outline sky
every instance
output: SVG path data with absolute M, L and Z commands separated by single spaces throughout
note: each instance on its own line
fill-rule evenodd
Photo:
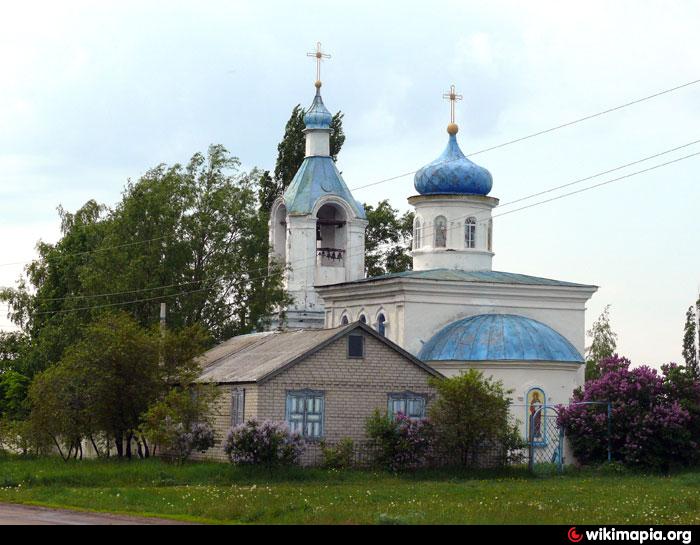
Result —
M 54 242 L 59 232 L 57 205 L 73 211 L 89 199 L 115 205 L 127 180 L 161 163 L 184 162 L 213 143 L 221 143 L 248 168 L 274 168 L 277 144 L 293 106 L 311 104 L 316 64 L 306 56 L 319 40 L 332 56 L 322 67 L 324 101 L 331 111 L 344 111 L 345 144 L 337 162 L 350 189 L 417 169 L 436 158 L 446 145 L 449 104 L 441 98 L 453 83 L 465 99 L 456 106 L 460 145 L 465 153 L 480 150 L 700 78 L 700 4 L 696 2 L 489 2 L 245 1 L 34 2 L 5 3 L 0 30 L 0 286 L 13 286 L 39 239 Z M 680 361 L 685 310 L 695 301 L 700 285 L 700 157 L 694 157 L 613 184 L 494 219 L 494 269 L 601 286 L 587 306 L 587 327 L 609 303 L 619 351 L 641 365 Z M 494 176 L 493 196 L 509 201 L 700 139 L 700 83 L 606 115 L 473 157 Z M 354 192 L 356 199 L 372 204 L 386 198 L 401 211 L 410 209 L 405 199 L 415 193 L 411 175 Z M 695 144 L 659 159 L 572 187 L 576 189 L 700 150 Z M 4 313 L 0 313 L 0 327 L 10 327 Z

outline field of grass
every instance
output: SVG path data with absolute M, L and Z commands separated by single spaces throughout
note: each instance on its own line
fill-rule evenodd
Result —
M 59 459 L 24 459 L 0 456 L 0 501 L 174 518 L 199 522 L 244 523 L 473 523 L 499 524 L 530 523 L 587 524 L 700 524 L 700 470 L 666 476 L 597 470 L 573 471 L 561 476 L 534 477 L 519 469 L 496 472 L 466 472 L 424 471 L 398 475 L 380 472 L 288 468 L 274 471 L 237 467 L 214 463 L 192 463 L 177 467 L 155 460 L 124 462 L 95 460 L 64 462 Z

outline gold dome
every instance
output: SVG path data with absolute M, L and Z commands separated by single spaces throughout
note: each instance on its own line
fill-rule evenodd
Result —
M 448 134 L 452 135 L 456 135 L 459 129 L 457 124 L 455 123 L 452 123 L 448 124 L 447 129 Z
M 317 80 L 314 85 L 318 89 L 322 86 L 322 82 L 319 80 Z

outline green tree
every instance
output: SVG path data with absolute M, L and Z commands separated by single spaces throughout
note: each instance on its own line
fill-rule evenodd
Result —
M 501 454 L 503 463 L 507 462 L 514 452 L 523 446 L 515 424 L 511 422 L 509 411 L 511 402 L 509 396 L 512 391 L 505 389 L 501 381 L 496 381 L 471 368 L 466 372 L 454 377 L 442 379 L 432 378 L 431 383 L 437 392 L 437 398 L 430 408 L 430 418 L 435 436 L 435 443 L 437 450 L 449 459 L 455 458 L 463 465 L 472 465 L 478 462 L 479 455 L 486 447 Z
M 686 321 L 684 329 L 683 344 L 682 354 L 684 358 L 686 366 L 692 375 L 698 377 L 698 353 L 697 349 L 698 329 L 698 325 L 696 321 L 696 315 L 694 306 L 690 306 L 687 311 L 686 316 Z
M 300 105 L 296 105 L 285 127 L 284 135 L 277 148 L 278 153 L 273 176 L 269 171 L 263 172 L 259 180 L 259 201 L 261 210 L 266 218 L 275 199 L 283 194 L 304 160 L 305 152 L 304 116 L 305 111 Z M 330 155 L 335 162 L 345 140 L 342 124 L 344 115 L 341 111 L 332 116 L 330 139 Z
M 610 305 L 607 305 L 597 320 L 593 323 L 592 328 L 586 333 L 592 340 L 592 341 L 586 352 L 586 364 L 585 379 L 588 380 L 599 378 L 600 374 L 599 364 L 601 360 L 612 357 L 615 352 L 617 345 L 617 334 L 612 330 L 609 313 Z
M 81 440 L 88 437 L 99 452 L 95 439 L 98 434 L 103 434 L 113 440 L 118 456 L 132 458 L 132 440 L 136 442 L 140 456 L 149 456 L 149 447 L 143 436 L 138 433 L 144 413 L 167 394 L 174 384 L 189 384 L 200 370 L 195 358 L 201 353 L 206 336 L 201 329 L 195 326 L 161 336 L 156 328 L 144 329 L 127 312 L 106 313 L 87 327 L 81 340 L 68 348 L 60 362 L 37 376 L 30 389 L 31 419 L 36 429 L 43 430 L 62 451 L 67 451 L 65 458 L 80 451 Z
M 399 216 L 399 211 L 391 206 L 387 199 L 379 202 L 376 208 L 368 204 L 364 205 L 368 223 L 365 238 L 365 266 L 367 276 L 376 276 L 388 273 L 401 272 L 412 269 L 411 253 L 412 236 L 414 213 L 409 211 Z

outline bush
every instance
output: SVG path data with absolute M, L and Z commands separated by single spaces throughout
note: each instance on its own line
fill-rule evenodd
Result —
M 164 459 L 174 461 L 179 464 L 187 460 L 194 451 L 203 452 L 214 446 L 215 442 L 215 434 L 210 424 L 205 422 L 193 424 L 188 430 L 182 423 L 174 424 L 172 432 L 172 440 L 167 450 L 163 451 L 162 456 Z
M 236 464 L 265 465 L 269 467 L 280 465 L 289 465 L 297 463 L 304 450 L 304 439 L 298 432 L 291 432 L 286 424 L 267 421 L 260 423 L 253 419 L 241 425 L 231 428 L 224 443 L 224 450 L 232 463 Z
M 673 464 L 689 464 L 697 460 L 697 437 L 693 437 L 693 430 L 698 430 L 690 411 L 700 396 L 696 379 L 686 381 L 675 365 L 664 366 L 662 374 L 644 365 L 630 370 L 631 361 L 615 355 L 600 362 L 601 376 L 586 383 L 584 390 L 575 390 L 572 404 L 562 409 L 559 419 L 569 438 L 575 457 L 583 464 L 599 463 L 607 460 L 608 444 L 609 439 L 612 449 L 612 459 L 628 466 L 667 469 Z M 611 430 L 608 434 L 607 405 L 585 405 L 581 402 L 610 401 L 612 410 Z
M 354 443 L 352 439 L 348 438 L 344 438 L 337 445 L 328 445 L 322 441 L 320 445 L 323 457 L 323 467 L 331 469 L 343 469 L 351 467 L 354 461 Z
M 376 409 L 372 416 L 367 419 L 365 427 L 368 438 L 372 440 L 378 449 L 375 455 L 375 463 L 380 466 L 393 471 L 397 471 L 416 468 L 425 465 L 430 458 L 433 436 L 432 427 L 429 421 L 425 419 L 413 420 L 400 413 L 394 418 L 388 415 L 383 415 Z
M 437 390 L 438 398 L 431 407 L 430 418 L 434 428 L 436 452 L 446 460 L 455 461 L 462 465 L 479 465 L 482 454 L 487 453 L 489 462 L 497 462 L 504 465 L 514 460 L 518 452 L 524 445 L 509 412 L 511 402 L 509 396 L 511 392 L 504 389 L 502 382 L 487 378 L 480 372 L 475 370 L 469 370 L 457 376 L 441 379 L 432 379 L 431 383 Z

